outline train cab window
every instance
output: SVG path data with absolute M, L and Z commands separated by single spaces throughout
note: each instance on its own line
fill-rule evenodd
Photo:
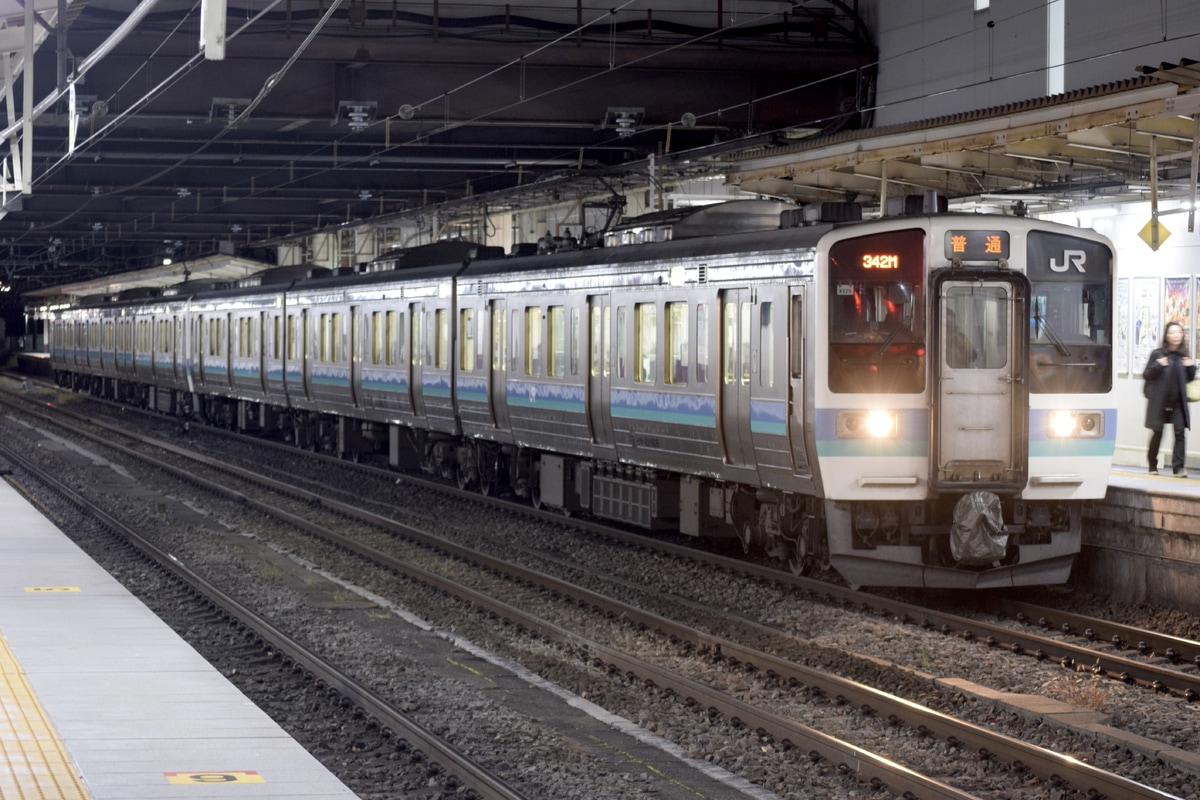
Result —
M 564 306 L 549 306 L 547 322 L 548 326 L 549 360 L 547 366 L 547 374 L 556 377 L 564 377 L 566 365 L 566 315 Z
M 765 302 L 760 305 L 760 369 L 759 373 L 760 385 L 766 388 L 772 388 L 775 384 L 775 343 L 773 303 Z
M 475 361 L 474 356 L 476 344 L 475 339 L 475 313 L 474 309 L 465 308 L 460 310 L 459 329 L 459 343 L 460 351 L 459 370 L 469 372 L 473 370 Z
M 657 306 L 653 303 L 640 303 L 635 305 L 634 336 L 637 350 L 636 355 L 634 380 L 640 383 L 655 383 L 657 376 Z
M 524 340 L 525 344 L 524 357 L 524 374 L 528 376 L 540 376 L 542 372 L 542 364 L 544 357 L 542 337 L 542 311 L 540 307 L 526 307 L 524 313 Z
M 665 383 L 675 385 L 686 385 L 688 381 L 689 347 L 688 334 L 688 306 L 686 302 L 668 302 L 666 306 L 665 346 L 668 357 L 666 368 Z
M 834 243 L 829 252 L 829 324 L 828 347 L 829 389 L 841 393 L 920 393 L 925 389 L 925 342 L 924 303 L 925 236 L 923 230 L 910 229 L 853 238 Z

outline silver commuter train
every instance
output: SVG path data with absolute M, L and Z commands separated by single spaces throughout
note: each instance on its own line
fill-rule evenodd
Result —
M 275 268 L 229 289 L 185 283 L 161 295 L 86 302 L 58 313 L 49 326 L 52 361 L 61 385 L 239 429 L 280 434 L 298 445 L 351 457 L 385 453 L 393 466 L 417 465 L 488 493 L 510 491 L 543 505 L 695 536 L 725 536 L 784 560 L 798 573 L 828 562 L 852 585 L 980 588 L 1065 582 L 1080 546 L 1081 504 L 1105 496 L 1116 431 L 1112 349 L 1113 246 L 1096 233 L 1020 217 L 937 214 L 852 222 L 855 207 L 838 204 L 786 210 L 752 200 L 633 221 L 609 235 L 609 246 L 504 258 L 498 250 L 446 243 L 371 263 L 363 273 L 338 275 L 306 268 Z M 767 216 L 770 229 L 712 235 Z

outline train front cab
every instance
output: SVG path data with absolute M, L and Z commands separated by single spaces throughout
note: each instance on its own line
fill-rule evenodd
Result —
M 828 370 L 818 377 L 817 433 L 831 563 L 851 584 L 972 588 L 1065 583 L 1080 545 L 1080 501 L 1104 496 L 1115 436 L 1111 351 L 1112 250 L 1100 237 L 1064 228 L 1049 233 L 1030 221 L 934 217 L 924 223 L 898 222 L 890 233 L 844 240 L 829 247 L 826 293 L 831 301 L 818 330 L 829 331 Z M 885 321 L 907 297 L 924 297 L 898 328 Z M 924 307 L 928 325 L 918 319 Z

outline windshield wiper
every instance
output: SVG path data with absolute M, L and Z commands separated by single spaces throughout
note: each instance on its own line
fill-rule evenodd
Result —
M 1071 352 L 1067 347 L 1062 339 L 1040 313 L 1035 313 L 1034 318 L 1039 330 L 1043 329 L 1060 354 L 1065 357 L 1071 357 Z

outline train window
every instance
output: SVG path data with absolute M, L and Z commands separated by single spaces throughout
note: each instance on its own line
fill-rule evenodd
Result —
M 635 305 L 634 336 L 637 349 L 634 380 L 641 383 L 652 383 L 656 382 L 657 366 L 657 309 L 655 303 L 640 303 Z
M 450 352 L 451 334 L 449 310 L 444 308 L 435 309 L 434 315 L 436 339 L 434 345 L 434 366 L 438 369 L 444 370 L 449 369 L 451 356 Z
M 493 302 L 492 309 L 492 370 L 496 372 L 503 372 L 505 368 L 506 357 L 505 348 L 507 341 L 506 324 L 507 318 L 502 307 Z
M 765 302 L 760 305 L 760 385 L 767 388 L 773 387 L 775 383 L 774 330 L 774 324 L 773 303 Z
M 383 363 L 386 344 L 383 312 L 374 310 L 371 314 L 370 332 L 371 346 L 370 364 L 377 365 Z
M 1112 334 L 1111 327 L 1113 286 L 1112 252 L 1107 246 L 1083 237 L 1033 230 L 1028 234 L 1026 259 L 1032 290 L 1029 313 L 1030 375 L 1030 393 L 1084 392 L 1101 393 L 1111 390 Z
M 465 372 L 473 371 L 474 365 L 475 341 L 475 322 L 474 309 L 465 308 L 460 310 L 459 331 L 459 340 L 460 354 L 459 369 Z
M 665 345 L 668 356 L 665 379 L 666 384 L 686 385 L 688 381 L 689 348 L 688 333 L 688 306 L 686 302 L 668 302 L 666 306 L 666 314 Z
M 708 325 L 707 304 L 697 304 L 696 315 L 696 372 L 695 379 L 697 384 L 703 384 L 707 382 L 708 364 L 708 338 L 707 331 Z
M 287 356 L 289 360 L 297 360 L 297 345 L 299 340 L 296 315 L 292 314 L 287 314 L 287 327 L 288 331 L 287 338 Z
M 925 233 L 915 228 L 853 238 L 834 243 L 829 250 L 829 322 L 828 349 L 829 387 L 832 392 L 895 393 L 918 393 L 925 390 L 925 340 L 924 307 Z
M 580 312 L 578 308 L 571 308 L 571 313 L 569 335 L 569 346 L 568 344 L 570 374 L 574 376 L 579 374 L 580 320 Z
M 209 330 L 209 344 L 208 355 L 213 356 L 220 355 L 223 351 L 223 338 L 222 319 L 215 317 L 210 319 Z
M 566 318 L 564 306 L 550 306 L 548 318 L 549 359 L 548 366 L 548 375 L 561 378 L 565 373 L 566 349 L 566 330 L 565 326 Z
M 525 345 L 524 356 L 524 374 L 528 376 L 540 376 L 542 372 L 542 362 L 544 358 L 542 336 L 542 311 L 540 307 L 525 307 L 524 334 Z

